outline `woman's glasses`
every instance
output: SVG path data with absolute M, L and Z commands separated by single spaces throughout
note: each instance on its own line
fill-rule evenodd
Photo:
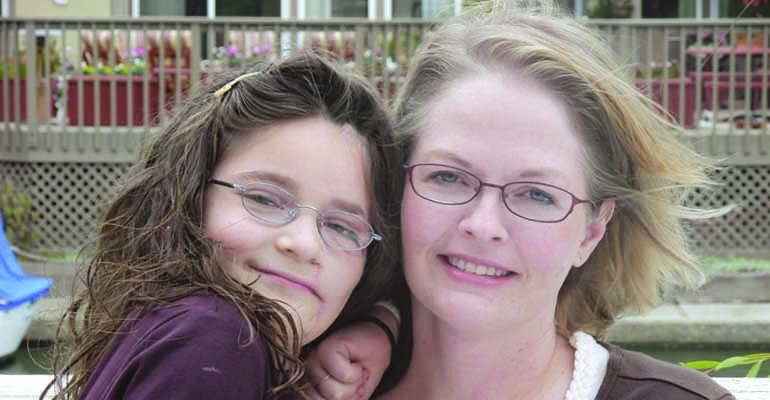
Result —
M 484 186 L 500 189 L 503 201 L 507 209 L 516 216 L 532 221 L 546 223 L 555 223 L 565 220 L 577 205 L 592 202 L 578 198 L 566 190 L 553 185 L 538 182 L 526 181 L 511 182 L 503 185 L 497 185 L 483 181 L 471 173 L 461 169 L 439 164 L 424 163 L 403 167 L 409 176 L 409 181 L 414 192 L 420 197 L 436 203 L 448 205 L 459 205 L 468 203 L 476 197 Z
M 309 209 L 318 213 L 317 224 L 318 232 L 325 243 L 333 247 L 344 250 L 353 251 L 364 249 L 374 241 L 382 239 L 365 219 L 355 214 L 340 210 L 321 211 L 313 206 L 298 204 L 293 195 L 281 187 L 267 183 L 252 183 L 245 185 L 231 183 L 209 178 L 207 182 L 239 190 L 243 206 L 249 214 L 261 222 L 271 225 L 285 225 L 296 219 L 301 208 Z

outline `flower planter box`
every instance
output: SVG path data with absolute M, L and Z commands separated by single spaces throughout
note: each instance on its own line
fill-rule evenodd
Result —
M 0 121 L 17 122 L 25 122 L 28 120 L 27 111 L 27 82 L 26 78 L 17 79 L 8 79 L 7 84 L 0 77 Z M 53 93 L 55 92 L 54 81 L 50 83 L 51 92 L 49 98 L 46 98 L 43 83 L 41 80 L 38 90 L 38 99 L 37 103 L 38 111 L 38 121 L 43 121 L 47 117 L 45 108 L 47 104 L 50 108 L 50 118 L 55 117 L 56 112 L 53 100 Z M 19 120 L 16 119 L 16 107 L 15 94 L 17 83 L 19 92 Z M 5 102 L 8 101 L 8 115 L 5 115 Z
M 150 124 L 157 124 L 155 118 L 160 109 L 159 88 L 157 77 L 148 77 L 147 90 L 145 90 L 145 78 L 140 76 L 136 77 L 116 76 L 85 76 L 81 78 L 72 77 L 67 80 L 67 120 L 69 125 L 77 125 L 94 126 L 97 122 L 97 106 L 98 108 L 98 125 L 103 126 L 112 126 L 112 98 L 110 92 L 114 78 L 115 85 L 115 125 L 120 126 L 126 126 L 130 123 L 134 126 L 145 125 L 145 97 L 147 100 L 149 113 L 147 117 Z M 129 86 L 132 92 L 132 106 L 131 115 L 129 115 L 128 98 Z M 79 97 L 78 88 L 80 78 L 82 81 L 82 102 Z M 98 104 L 96 104 L 95 87 L 98 92 Z M 79 120 L 79 112 L 82 108 L 82 121 Z
M 667 111 L 671 116 L 672 122 L 680 123 L 687 128 L 695 128 L 695 84 L 689 77 L 684 79 L 684 83 L 683 87 L 684 93 L 684 120 L 680 119 L 680 99 L 679 94 L 682 83 L 678 78 L 669 78 L 667 82 L 668 102 Z M 651 98 L 660 105 L 664 105 L 664 90 L 666 87 L 663 79 L 652 79 L 650 82 L 650 88 Z M 637 86 L 642 92 L 647 93 L 647 80 L 640 79 L 635 82 Z

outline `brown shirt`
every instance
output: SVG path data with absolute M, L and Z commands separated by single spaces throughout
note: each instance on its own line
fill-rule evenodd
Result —
M 644 400 L 648 399 L 693 400 L 735 400 L 735 397 L 709 377 L 703 373 L 672 364 L 660 361 L 640 353 L 625 350 L 607 343 L 599 343 L 609 351 L 609 357 L 606 374 L 595 400 Z

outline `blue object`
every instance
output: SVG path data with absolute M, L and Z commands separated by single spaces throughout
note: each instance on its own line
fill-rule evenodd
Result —
M 15 256 L 7 239 L 2 221 L 2 216 L 0 213 L 0 311 L 7 311 L 27 302 L 33 301 L 45 295 L 49 290 L 53 282 L 51 278 L 26 275 Z

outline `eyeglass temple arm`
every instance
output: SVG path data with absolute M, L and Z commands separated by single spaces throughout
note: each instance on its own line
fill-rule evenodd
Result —
M 229 188 L 238 189 L 242 185 L 239 185 L 232 183 L 222 181 L 212 178 L 207 178 L 207 183 L 215 184 L 227 187 Z

